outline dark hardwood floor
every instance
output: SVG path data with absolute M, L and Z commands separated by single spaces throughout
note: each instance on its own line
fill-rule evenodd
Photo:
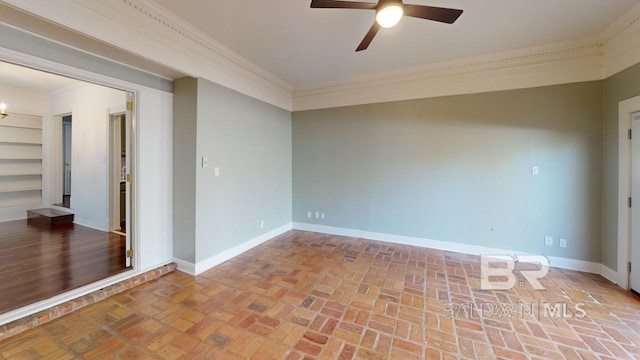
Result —
M 100 231 L 76 225 L 53 229 L 41 226 L 28 225 L 26 220 L 0 223 L 0 313 L 4 313 L 117 274 L 126 270 L 125 259 L 125 238 L 119 235 Z

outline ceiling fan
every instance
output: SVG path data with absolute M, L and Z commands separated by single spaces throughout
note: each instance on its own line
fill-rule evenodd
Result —
M 451 24 L 455 22 L 463 12 L 462 10 L 421 5 L 403 4 L 402 0 L 379 0 L 378 3 L 371 3 L 351 1 L 327 0 L 311 0 L 311 8 L 334 8 L 353 9 L 376 10 L 376 20 L 356 50 L 356 52 L 367 49 L 381 27 L 390 28 L 396 25 L 403 16 L 407 16 L 436 21 Z

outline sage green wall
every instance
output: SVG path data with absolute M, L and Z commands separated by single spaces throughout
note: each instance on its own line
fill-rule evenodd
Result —
M 196 263 L 219 253 L 291 222 L 292 194 L 292 178 L 291 113 L 203 79 L 198 79 L 197 130 L 197 158 L 208 156 L 210 166 L 206 168 L 196 167 Z M 214 176 L 214 167 L 220 167 L 220 176 Z M 265 228 L 260 227 L 261 220 L 265 220 Z
M 617 270 L 618 204 L 618 133 L 619 129 L 618 106 L 621 101 L 640 95 L 640 63 L 612 76 L 604 81 L 604 138 L 603 219 L 602 248 L 602 263 L 611 269 Z
M 293 221 L 531 252 L 600 263 L 601 242 L 602 166 L 602 111 L 603 83 L 599 81 L 526 89 L 297 112 L 293 112 Z M 307 211 L 322 211 L 327 216 L 324 221 L 307 218 Z M 544 246 L 544 235 L 553 235 L 556 242 L 553 248 Z M 565 250 L 558 247 L 559 238 L 569 239 Z M 532 165 L 539 166 L 540 176 L 531 176 Z
M 196 171 L 197 109 L 198 97 L 196 79 L 186 77 L 174 81 L 173 132 L 173 237 L 173 257 L 193 263 L 195 262 L 195 223 Z

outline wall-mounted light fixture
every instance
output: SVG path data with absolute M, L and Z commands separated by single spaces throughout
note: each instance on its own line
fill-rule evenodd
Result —
M 6 111 L 7 105 L 4 103 L 0 103 L 0 120 L 5 118 L 6 117 L 10 115 L 6 113 Z

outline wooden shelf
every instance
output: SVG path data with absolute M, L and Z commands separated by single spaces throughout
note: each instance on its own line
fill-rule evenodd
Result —
M 42 161 L 43 160 L 41 156 L 39 157 L 35 157 L 35 156 L 33 157 L 4 157 L 1 159 L 0 160 L 11 160 L 13 161 L 18 160 L 22 160 L 29 161 L 38 160 Z
M 35 145 L 42 146 L 42 141 L 36 142 L 30 142 L 18 141 L 0 140 L 0 144 L 14 144 L 31 145 Z
M 40 126 L 41 127 L 35 126 L 22 125 L 8 124 L 0 124 L 0 127 L 16 128 L 29 129 L 34 129 L 41 130 L 44 129 Z
M 4 189 L 0 189 L 0 193 L 7 193 L 22 192 L 41 191 L 42 191 L 42 188 L 40 187 L 26 187 L 24 188 L 20 188 Z
M 19 176 L 42 176 L 42 172 L 37 172 L 39 173 L 33 172 L 15 172 L 11 173 L 4 173 L 0 174 L 0 177 Z

